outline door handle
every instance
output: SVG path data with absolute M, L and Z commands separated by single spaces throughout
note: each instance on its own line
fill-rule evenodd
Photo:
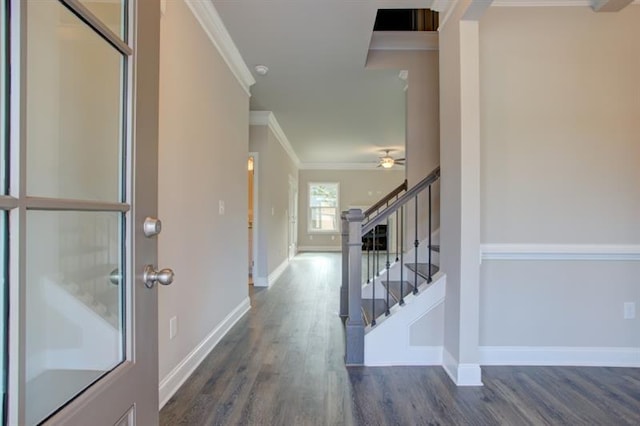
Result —
M 157 283 L 164 285 L 170 285 L 173 281 L 175 275 L 172 269 L 168 268 L 163 269 L 158 271 L 151 265 L 146 265 L 144 270 L 143 277 L 144 283 L 147 288 L 152 288 Z

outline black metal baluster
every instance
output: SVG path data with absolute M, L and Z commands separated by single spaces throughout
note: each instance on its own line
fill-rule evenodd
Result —
M 404 291 L 403 287 L 404 283 L 404 265 L 403 261 L 404 247 L 404 205 L 400 207 L 400 219 L 401 223 L 400 228 L 400 300 L 399 304 L 404 306 Z
M 374 273 L 372 277 L 372 317 L 371 326 L 375 326 L 376 324 L 375 300 L 375 295 L 376 283 L 375 279 L 378 275 L 376 267 L 376 259 L 378 258 L 377 245 L 377 236 L 376 227 L 374 226 L 372 230 L 373 236 L 373 254 L 374 256 L 373 261 L 374 269 Z
M 414 277 L 414 286 L 413 293 L 414 295 L 418 293 L 418 249 L 419 245 L 418 234 L 418 195 L 416 195 L 414 199 L 415 207 L 415 222 L 414 220 L 415 226 L 414 233 L 415 237 L 414 244 L 414 256 L 415 260 Z
M 428 203 L 428 277 L 427 282 L 430 283 L 432 282 L 432 269 L 431 265 L 432 257 L 432 242 L 431 238 L 432 218 L 432 201 L 431 184 L 428 187 L 428 198 L 429 196 Z
M 370 269 L 370 264 L 371 258 L 370 254 L 371 250 L 371 246 L 369 242 L 368 238 L 365 234 L 365 241 L 367 252 L 367 284 L 370 283 L 370 276 L 371 278 Z
M 395 220 L 396 230 L 395 235 L 396 243 L 395 241 L 396 249 L 396 253 L 395 262 L 398 262 L 399 258 L 399 254 L 398 250 L 399 250 L 398 244 L 399 240 L 399 227 L 398 214 L 399 210 L 396 210 L 395 215 Z M 396 197 L 397 201 L 398 197 Z
M 386 290 L 387 288 L 386 295 L 386 310 L 385 314 L 387 317 L 390 313 L 389 306 L 389 282 L 390 268 L 389 241 L 388 237 L 389 233 L 389 219 L 387 216 L 386 225 L 385 239 L 386 243 L 386 263 L 387 283 Z

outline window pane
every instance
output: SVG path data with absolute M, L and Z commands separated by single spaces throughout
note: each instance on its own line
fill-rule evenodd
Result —
M 326 206 L 337 207 L 338 203 L 338 184 L 310 184 L 310 206 L 315 207 Z
M 27 195 L 105 201 L 120 201 L 121 171 L 122 102 L 122 82 L 123 56 L 57 1 L 28 1 L 27 87 Z
M 123 312 L 124 308 L 123 285 L 117 278 L 122 270 L 122 214 L 115 212 L 28 211 L 27 216 L 26 293 L 26 424 L 37 424 L 104 374 L 124 360 Z
M 97 17 L 113 32 L 126 42 L 123 31 L 125 27 L 123 22 L 124 12 L 123 14 L 124 0 L 112 0 L 108 1 L 102 0 L 80 0 L 81 3 L 93 14 Z
M 329 231 L 333 232 L 338 231 L 338 227 L 339 219 L 338 215 L 339 207 L 339 183 L 309 183 L 309 223 L 308 227 L 309 231 L 313 231 L 324 232 Z

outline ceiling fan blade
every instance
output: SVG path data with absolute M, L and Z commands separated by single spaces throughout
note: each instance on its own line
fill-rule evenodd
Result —
M 400 161 L 404 161 L 407 159 L 405 158 L 399 158 L 394 160 L 397 162 Z

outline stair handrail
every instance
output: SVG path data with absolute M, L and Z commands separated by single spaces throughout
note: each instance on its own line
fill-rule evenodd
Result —
M 427 176 L 416 185 L 409 189 L 405 193 L 374 217 L 362 225 L 362 233 L 363 235 L 372 230 L 375 226 L 380 224 L 392 214 L 396 212 L 399 207 L 407 203 L 419 193 L 430 185 L 437 181 L 440 177 L 440 167 L 438 166 Z
M 392 199 L 401 193 L 407 190 L 408 185 L 408 181 L 405 179 L 402 184 L 395 188 L 373 205 L 367 209 L 364 213 L 365 218 L 367 218 L 377 210 L 381 207 L 388 203 Z

